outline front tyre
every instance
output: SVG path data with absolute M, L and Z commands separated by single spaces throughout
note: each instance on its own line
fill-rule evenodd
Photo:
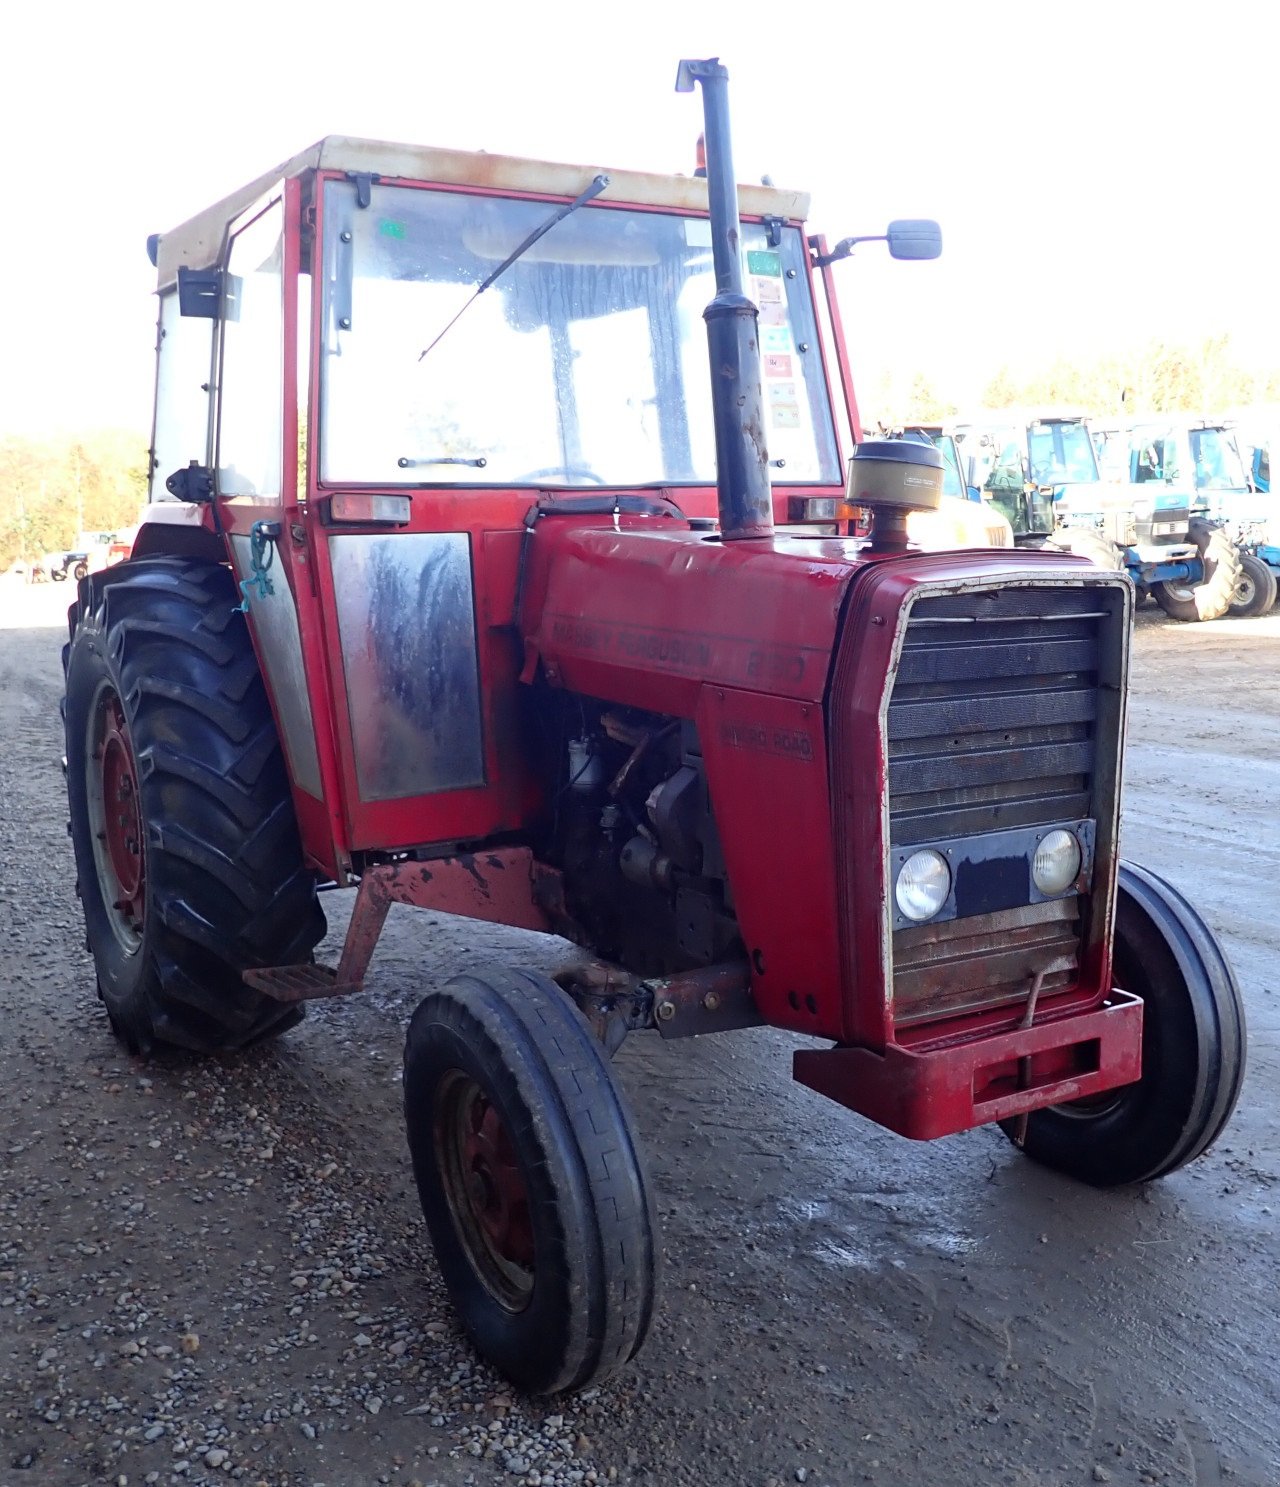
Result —
M 1023 1148 L 1033 1159 L 1098 1187 L 1135 1183 L 1165 1176 L 1204 1153 L 1222 1132 L 1236 1103 L 1245 1070 L 1245 1019 L 1239 991 L 1220 944 L 1198 913 L 1176 889 L 1148 869 L 1125 863 L 1119 869 L 1113 975 L 1115 985 L 1144 999 L 1142 1075 L 1138 1082 L 1087 1100 L 1034 1112 L 1028 1118 Z M 1017 1120 L 1001 1122 L 1006 1134 L 1017 1144 Z
M 1220 618 L 1228 613 L 1241 578 L 1241 553 L 1222 528 L 1212 527 L 1201 518 L 1193 518 L 1189 526 L 1189 534 L 1200 554 L 1204 574 L 1200 583 L 1160 581 L 1153 585 L 1152 592 L 1161 609 L 1172 618 L 1183 622 L 1206 621 Z
M 420 1199 L 442 1274 L 463 1324 L 479 1352 L 520 1388 L 539 1395 L 580 1388 L 608 1377 L 636 1354 L 649 1330 L 655 1299 L 656 1261 L 652 1205 L 631 1122 L 602 1051 L 580 1011 L 554 982 L 535 973 L 494 967 L 455 978 L 423 1000 L 412 1018 L 405 1045 L 404 1094 L 408 1140 Z
M 1277 596 L 1277 578 L 1275 573 L 1267 564 L 1253 554 L 1241 553 L 1241 576 L 1230 606 L 1229 613 L 1234 618 L 1249 618 L 1264 615 L 1274 606 Z
M 326 928 L 311 873 L 304 864 L 286 771 L 264 687 L 229 569 L 214 564 L 164 557 L 122 564 L 106 582 L 85 583 L 71 612 L 72 640 L 64 650 L 66 754 L 71 835 L 89 946 L 95 958 L 99 991 L 115 1031 L 133 1052 L 167 1044 L 202 1052 L 235 1048 L 281 1031 L 299 1020 L 300 1011 L 245 986 L 240 975 L 245 968 L 306 962 Z

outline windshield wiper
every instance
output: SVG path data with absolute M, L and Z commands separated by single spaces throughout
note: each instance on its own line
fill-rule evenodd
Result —
M 483 468 L 487 467 L 487 457 L 420 456 L 416 457 L 402 456 L 397 459 L 397 466 L 402 469 L 407 469 L 431 465 L 450 465 Z
M 540 239 L 566 217 L 601 194 L 611 182 L 606 174 L 599 174 L 575 200 L 561 208 L 523 240 L 516 248 L 476 289 L 474 293 L 420 354 L 419 362 L 434 348 L 479 296 Z

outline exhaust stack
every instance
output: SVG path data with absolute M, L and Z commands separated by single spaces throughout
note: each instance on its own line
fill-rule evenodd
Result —
M 774 530 L 764 419 L 756 306 L 743 292 L 740 246 L 741 230 L 730 137 L 727 94 L 728 72 L 716 58 L 680 61 L 675 90 L 690 93 L 697 82 L 702 84 L 705 125 L 706 169 L 717 293 L 705 310 L 710 354 L 720 528 L 723 541 L 770 537 Z

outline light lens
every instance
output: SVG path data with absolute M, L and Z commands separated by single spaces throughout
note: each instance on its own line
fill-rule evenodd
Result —
M 904 863 L 898 874 L 895 886 L 895 896 L 898 907 L 903 916 L 915 922 L 923 922 L 937 914 L 944 904 L 950 891 L 950 871 L 944 857 L 936 850 L 926 849 L 916 853 Z
M 1074 883 L 1080 872 L 1082 857 L 1079 842 L 1071 832 L 1059 829 L 1048 833 L 1039 843 L 1033 860 L 1032 875 L 1036 887 L 1042 894 L 1051 895 L 1063 893 Z

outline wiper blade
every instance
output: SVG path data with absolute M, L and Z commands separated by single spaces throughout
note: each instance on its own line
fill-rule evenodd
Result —
M 487 467 L 487 457 L 421 456 L 416 457 L 402 456 L 397 459 L 397 466 L 402 469 L 407 469 L 432 465 L 450 465 L 483 468 Z
M 610 183 L 610 178 L 603 173 L 595 177 L 591 183 L 575 200 L 561 208 L 524 239 L 513 251 L 476 289 L 474 293 L 420 354 L 419 362 L 433 349 L 481 294 L 548 232 L 566 217 L 601 194 Z

